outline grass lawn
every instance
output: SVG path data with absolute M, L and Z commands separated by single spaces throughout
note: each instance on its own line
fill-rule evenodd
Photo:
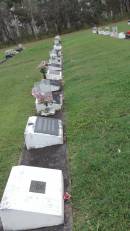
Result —
M 26 45 L 26 49 L 23 53 L 19 54 L 12 59 L 5 63 L 0 66 L 0 194 L 1 196 L 8 176 L 12 165 L 17 164 L 19 158 L 23 143 L 24 139 L 24 131 L 28 117 L 29 115 L 34 115 L 35 111 L 34 104 L 34 100 L 31 95 L 31 91 L 33 84 L 41 79 L 41 75 L 37 67 L 42 59 L 48 58 L 48 52 L 52 44 L 52 40 L 47 40 L 41 41 L 35 43 L 31 43 Z
M 93 35 L 88 30 L 64 36 L 65 73 L 65 101 L 67 129 L 72 186 L 74 221 L 74 231 L 126 231 L 130 230 L 130 141 L 130 41 L 119 40 L 107 37 Z M 120 24 L 120 31 L 125 26 L 124 22 Z
M 130 146 L 130 41 L 119 40 L 108 37 L 93 35 L 90 30 L 86 30 L 66 35 L 63 36 L 65 77 L 65 116 L 67 128 L 69 155 L 72 184 L 73 207 L 74 219 L 74 231 L 126 231 L 130 230 L 130 158 L 129 150 Z M 47 58 L 49 49 L 52 47 L 52 39 L 26 45 L 27 49 L 8 62 L 0 66 L 0 193 L 1 195 L 12 165 L 17 164 L 20 154 L 23 141 L 23 135 L 28 116 L 34 114 L 34 100 L 31 96 L 31 89 L 34 82 L 40 79 L 40 74 L 36 68 L 42 58 Z M 129 29 L 126 22 L 121 22 L 119 26 L 120 31 Z

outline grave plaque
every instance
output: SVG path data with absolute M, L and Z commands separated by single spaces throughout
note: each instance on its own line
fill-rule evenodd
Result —
M 37 117 L 36 124 L 35 123 L 35 128 L 34 132 L 37 133 L 41 133 L 53 135 L 58 136 L 59 132 L 59 121 L 56 119 L 49 118 Z
M 46 184 L 46 182 L 36 181 L 32 180 L 31 183 L 29 192 L 38 193 L 40 193 L 45 194 Z

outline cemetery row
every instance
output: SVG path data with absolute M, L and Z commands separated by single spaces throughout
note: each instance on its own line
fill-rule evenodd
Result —
M 0 206 L 0 214 L 3 227 L 4 230 L 30 230 L 45 227 L 58 226 L 64 223 L 64 183 L 62 170 L 58 169 L 54 169 L 20 165 L 21 166 L 14 166 L 11 171 L 9 178 L 4 191 Z M 62 82 L 63 84 L 63 59 L 61 39 L 60 36 L 56 36 L 54 40 L 54 46 L 50 53 L 48 62 L 42 61 L 39 67 L 43 75 L 43 79 L 39 82 L 35 83 L 32 90 L 32 94 L 35 99 L 35 104 L 37 116 L 32 116 L 28 119 L 24 134 L 26 147 L 27 150 L 36 150 L 55 145 L 62 145 L 64 142 L 63 125 L 62 120 L 54 118 L 53 117 L 56 113 L 62 109 L 63 101 Z
M 99 35 L 109 36 L 112 37 L 120 39 L 130 39 L 130 30 L 126 32 L 118 32 L 118 28 L 116 25 L 111 27 L 110 26 L 100 27 L 96 27 L 96 26 L 92 28 L 92 33 Z M 130 24 L 130 22 L 127 23 Z

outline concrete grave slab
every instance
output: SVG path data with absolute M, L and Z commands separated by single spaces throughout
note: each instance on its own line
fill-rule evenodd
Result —
M 36 98 L 35 104 L 37 113 L 41 115 L 43 115 L 43 112 L 46 117 L 45 111 L 46 113 L 46 107 L 47 109 L 48 107 L 48 112 L 52 114 L 52 115 L 56 113 L 56 111 L 58 111 L 62 109 L 63 101 L 63 95 L 61 94 L 52 93 L 53 99 L 53 100 L 50 104 L 49 102 L 47 107 L 46 106 L 46 105 L 42 103 L 39 103 L 37 99 Z
M 48 70 L 46 75 L 47 79 L 56 80 L 62 80 L 63 77 L 62 72 L 62 71 Z
M 33 149 L 42 148 L 48 146 L 54 145 L 63 144 L 63 128 L 62 121 L 57 119 L 47 118 L 32 116 L 33 117 L 29 117 L 26 127 L 24 135 L 25 137 L 25 143 L 27 147 L 27 149 L 30 149 L 35 148 Z
M 63 224 L 64 220 L 64 204 L 63 197 L 64 191 L 62 171 L 60 170 L 43 168 L 24 166 L 16 166 L 12 168 L 12 169 L 5 189 L 1 203 L 0 210 L 1 218 L 4 230 L 26 230 L 58 225 Z

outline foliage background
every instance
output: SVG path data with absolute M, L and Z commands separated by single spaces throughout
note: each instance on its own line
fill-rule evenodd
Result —
M 130 0 L 67 0 L 0 0 L 0 43 L 16 43 L 19 41 L 28 40 L 33 38 L 36 39 L 45 36 L 50 36 L 51 34 L 67 32 L 77 30 L 91 25 L 98 24 L 105 21 L 116 20 L 124 17 L 129 15 L 130 7 Z

